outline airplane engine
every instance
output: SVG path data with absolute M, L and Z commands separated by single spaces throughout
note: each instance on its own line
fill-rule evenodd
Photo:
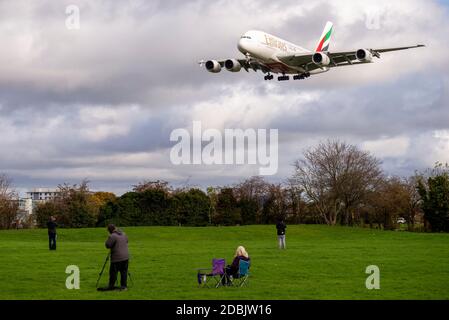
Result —
M 242 67 L 240 63 L 236 60 L 234 59 L 230 59 L 225 61 L 225 67 L 228 71 L 233 72 L 238 72 L 240 71 Z
M 373 60 L 373 56 L 371 52 L 365 49 L 360 49 L 356 51 L 356 57 L 359 61 L 364 62 L 370 62 Z
M 325 54 L 321 52 L 316 52 L 312 57 L 312 61 L 317 65 L 322 66 L 326 66 L 330 65 L 331 62 L 329 57 Z
M 221 71 L 221 67 L 220 63 L 219 63 L 215 60 L 210 60 L 205 63 L 206 70 L 212 73 L 219 73 Z

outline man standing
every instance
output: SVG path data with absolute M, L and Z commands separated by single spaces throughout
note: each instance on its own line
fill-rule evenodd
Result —
M 129 258 L 128 245 L 128 239 L 126 235 L 118 229 L 113 224 L 109 224 L 107 228 L 110 234 L 110 235 L 105 244 L 106 248 L 110 249 L 111 261 L 109 275 L 109 285 L 107 290 L 114 290 L 118 272 L 120 272 L 120 291 L 127 291 L 128 262 Z
M 279 219 L 276 225 L 278 238 L 279 245 L 279 249 L 284 249 L 286 248 L 285 237 L 286 226 L 285 222 L 281 219 Z
M 56 229 L 57 225 L 55 221 L 57 221 L 56 220 L 54 216 L 50 216 L 50 218 L 48 222 L 47 223 L 48 232 L 49 242 L 49 250 L 56 250 L 56 237 L 57 239 Z

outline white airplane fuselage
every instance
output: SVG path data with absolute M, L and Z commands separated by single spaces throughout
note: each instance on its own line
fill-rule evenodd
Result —
M 284 55 L 286 56 L 307 54 L 311 54 L 311 51 L 303 48 L 292 43 L 267 33 L 260 31 L 253 30 L 247 32 L 243 35 L 238 43 L 238 50 L 245 55 L 257 60 L 260 63 L 266 66 L 274 72 L 284 74 L 296 74 L 305 72 L 304 68 L 289 66 L 281 62 L 278 58 Z M 316 74 L 329 71 L 329 68 L 325 67 L 321 69 L 313 70 L 310 74 Z

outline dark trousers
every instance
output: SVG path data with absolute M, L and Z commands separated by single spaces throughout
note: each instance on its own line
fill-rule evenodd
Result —
M 237 276 L 237 272 L 229 265 L 225 267 L 225 275 L 222 280 L 222 284 L 225 285 L 230 283 L 230 276 L 236 277 Z
M 48 234 L 49 238 L 49 250 L 56 250 L 56 233 L 50 233 Z
M 116 262 L 111 262 L 110 266 L 109 277 L 109 288 L 111 288 L 115 287 L 118 272 L 120 272 L 120 284 L 121 288 L 123 288 L 127 287 L 128 264 L 128 259 L 124 261 Z

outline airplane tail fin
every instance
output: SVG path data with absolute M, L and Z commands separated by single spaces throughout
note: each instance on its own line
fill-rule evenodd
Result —
M 322 34 L 320 38 L 320 40 L 315 51 L 316 52 L 328 51 L 332 33 L 333 31 L 333 23 L 331 22 L 327 22 L 327 23 Z

